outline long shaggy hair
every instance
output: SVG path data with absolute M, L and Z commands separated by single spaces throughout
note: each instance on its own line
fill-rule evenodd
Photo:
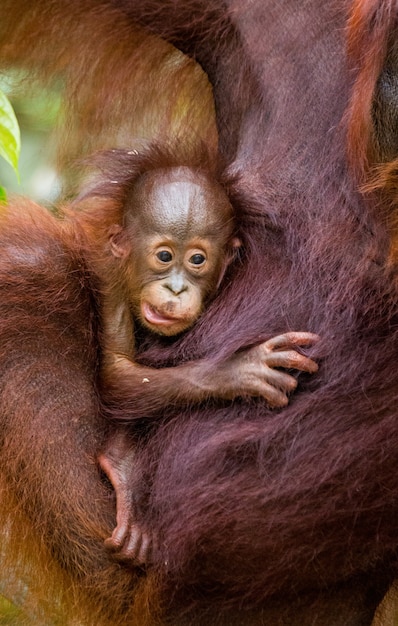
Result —
M 23 531 L 41 538 L 45 567 L 54 567 L 63 579 L 57 598 L 69 607 L 70 625 L 75 615 L 85 624 L 244 624 L 357 626 L 370 624 L 376 605 L 396 572 L 398 496 L 397 478 L 398 334 L 395 228 L 396 212 L 395 156 L 389 156 L 385 136 L 397 130 L 391 126 L 391 105 L 381 86 L 398 17 L 398 10 L 392 1 L 347 2 L 237 1 L 114 0 L 52 1 L 3 0 L 0 39 L 0 56 L 49 77 L 64 73 L 72 106 L 85 140 L 93 128 L 102 129 L 114 106 L 116 122 L 151 72 L 152 37 L 141 35 L 136 55 L 129 43 L 131 20 L 172 42 L 201 63 L 213 85 L 220 150 L 244 245 L 243 258 L 195 327 L 171 345 L 159 339 L 141 342 L 138 357 L 142 363 L 159 367 L 201 357 L 216 362 L 286 329 L 316 332 L 323 338 L 310 354 L 321 366 L 313 378 L 300 374 L 298 389 L 287 408 L 271 412 L 262 400 L 217 402 L 165 412 L 139 452 L 142 470 L 150 479 L 150 495 L 145 522 L 160 539 L 154 564 L 146 573 L 114 563 L 101 546 L 112 524 L 112 503 L 95 467 L 95 455 L 107 433 L 95 392 L 96 355 L 95 290 L 84 264 L 84 254 L 67 228 L 36 208 L 18 209 L 4 218 L 0 233 L 0 374 L 0 401 L 3 444 L 0 459 L 11 510 L 3 512 L 9 580 L 31 571 L 24 547 Z M 42 592 L 32 582 L 29 602 L 52 617 L 58 609 L 48 606 L 48 578 L 44 570 Z M 35 242 L 35 253 L 26 252 L 26 236 Z M 118 410 L 113 423 L 129 419 Z

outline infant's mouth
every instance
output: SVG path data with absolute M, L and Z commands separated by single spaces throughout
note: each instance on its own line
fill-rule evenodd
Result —
M 160 311 L 150 304 L 146 302 L 142 302 L 141 311 L 144 318 L 147 322 L 153 325 L 157 325 L 170 326 L 178 322 L 182 321 L 182 318 L 178 316 L 168 314 Z

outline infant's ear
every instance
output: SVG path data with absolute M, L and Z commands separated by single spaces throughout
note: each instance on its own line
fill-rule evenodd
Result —
M 227 249 L 221 270 L 216 289 L 218 290 L 223 278 L 226 271 L 231 262 L 235 259 L 242 245 L 241 239 L 235 236 L 228 241 Z
M 230 263 L 235 259 L 239 251 L 239 250 L 242 246 L 242 242 L 240 238 L 235 236 L 229 241 L 228 248 L 228 257 L 227 262 Z
M 130 254 L 131 250 L 131 243 L 128 238 L 125 231 L 121 225 L 115 224 L 109 228 L 108 234 L 110 247 L 111 252 L 114 257 L 124 259 Z
M 242 246 L 242 241 L 237 237 L 233 237 L 230 242 L 230 245 L 233 250 L 236 251 Z

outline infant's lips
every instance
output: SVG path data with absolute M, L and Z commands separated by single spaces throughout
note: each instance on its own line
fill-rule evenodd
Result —
M 156 325 L 171 326 L 177 322 L 181 321 L 181 318 L 174 316 L 167 315 L 158 311 L 147 302 L 143 302 L 141 308 L 142 313 L 147 322 L 151 324 Z

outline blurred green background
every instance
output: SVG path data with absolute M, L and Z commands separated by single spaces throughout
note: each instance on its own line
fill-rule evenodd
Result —
M 46 204 L 53 202 L 58 196 L 60 189 L 60 182 L 53 164 L 54 162 L 55 147 L 51 139 L 53 130 L 60 114 L 60 98 L 56 91 L 37 90 L 34 94 L 24 93 L 23 88 L 24 83 L 17 74 L 2 74 L 0 78 L 0 87 L 9 98 L 16 114 L 21 130 L 21 154 L 19 163 L 20 179 L 20 184 L 18 184 L 17 178 L 11 167 L 4 161 L 0 159 L 0 181 L 9 194 L 14 192 L 28 196 L 39 202 Z

